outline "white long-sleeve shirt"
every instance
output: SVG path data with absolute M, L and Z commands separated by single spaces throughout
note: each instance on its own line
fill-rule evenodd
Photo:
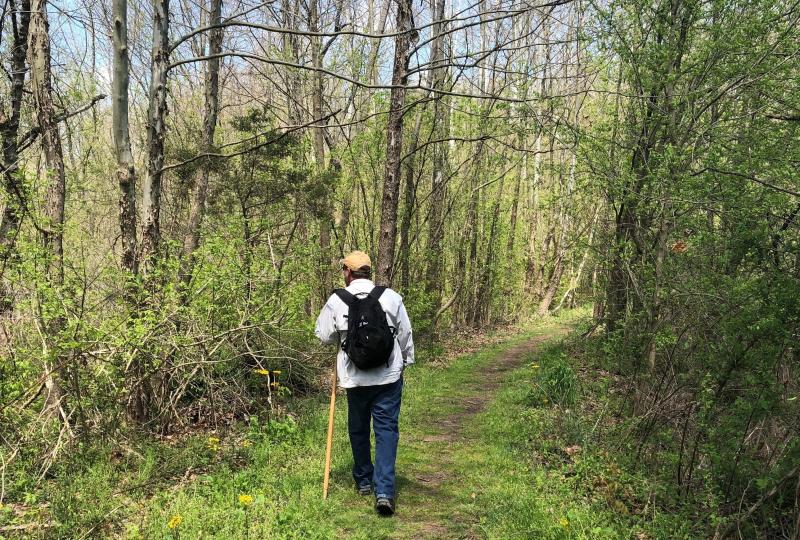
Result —
M 411 325 L 401 297 L 397 292 L 387 288 L 378 300 L 387 316 L 388 324 L 395 328 L 395 344 L 388 367 L 378 367 L 368 370 L 362 370 L 353 365 L 343 350 L 339 348 L 337 359 L 337 375 L 340 387 L 347 388 L 387 384 L 397 381 L 400 377 L 405 366 L 414 363 L 414 349 Z M 348 306 L 334 293 L 327 301 L 316 322 L 315 335 L 325 344 L 340 344 L 346 336 Z M 370 279 L 354 279 L 345 289 L 353 295 L 362 296 L 371 291 L 375 285 Z

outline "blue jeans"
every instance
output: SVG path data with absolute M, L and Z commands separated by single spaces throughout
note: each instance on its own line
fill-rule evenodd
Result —
M 376 497 L 395 498 L 395 465 L 399 436 L 398 421 L 400 409 L 403 381 L 402 375 L 399 380 L 391 384 L 347 388 L 348 410 L 348 428 L 354 461 L 353 476 L 358 487 L 373 484 Z M 371 459 L 370 438 L 370 416 L 372 420 L 376 442 L 374 467 Z

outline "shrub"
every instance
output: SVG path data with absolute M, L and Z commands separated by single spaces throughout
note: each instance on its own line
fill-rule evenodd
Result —
M 528 404 L 532 406 L 547 406 L 554 404 L 563 407 L 573 406 L 576 401 L 579 385 L 578 379 L 573 369 L 566 361 L 566 353 L 561 352 L 551 358 L 546 354 L 532 363 L 531 367 L 534 371 L 534 385 L 528 395 Z

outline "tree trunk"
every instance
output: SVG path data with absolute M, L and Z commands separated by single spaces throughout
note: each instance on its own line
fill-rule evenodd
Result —
M 576 172 L 578 145 L 578 140 L 576 137 L 571 156 L 565 191 L 561 199 L 560 210 L 560 231 L 555 249 L 556 259 L 554 268 L 546 290 L 538 307 L 538 315 L 542 316 L 547 315 L 561 281 L 564 269 L 569 231 L 571 227 L 571 216 L 573 212 L 571 206 L 576 180 Z M 565 62 L 563 68 L 563 77 L 566 82 L 572 78 L 575 82 L 575 86 L 567 89 L 572 90 L 572 114 L 575 127 L 580 124 L 581 117 L 582 99 L 578 91 L 581 72 L 581 51 L 576 29 L 580 27 L 581 23 L 579 12 L 579 7 L 570 12 L 568 24 L 569 30 L 566 36 L 568 40 L 575 39 L 575 54 L 574 65 L 571 70 L 571 62 Z M 563 172 L 560 176 L 560 184 L 563 185 Z M 563 166 L 564 160 L 562 152 L 561 162 Z
M 411 280 L 410 251 L 410 240 L 412 223 L 416 202 L 416 193 L 417 187 L 416 176 L 416 153 L 421 130 L 424 105 L 422 105 L 417 112 L 415 123 L 405 164 L 404 202 L 400 228 L 400 245 L 398 254 L 400 269 L 401 289 L 405 294 L 409 289 Z
M 474 164 L 470 179 L 470 199 L 467 210 L 467 227 L 469 231 L 469 254 L 465 271 L 465 285 L 466 305 L 464 311 L 464 321 L 469 326 L 476 326 L 479 297 L 479 289 L 481 288 L 482 270 L 478 267 L 480 235 L 479 219 L 483 205 L 480 186 L 480 176 L 483 170 L 486 143 L 483 137 L 487 132 L 489 119 L 496 102 L 492 99 L 490 102 L 482 101 L 478 119 L 477 132 L 479 141 L 474 156 Z M 494 91 L 494 78 L 492 78 L 492 92 L 487 92 L 489 82 L 486 64 L 486 56 L 484 56 L 478 65 L 479 85 L 481 95 L 486 96 Z M 480 2 L 480 36 L 481 50 L 488 51 L 488 22 L 484 22 L 486 18 L 486 0 Z
M 476 288 L 477 282 L 478 236 L 478 220 L 480 191 L 478 187 L 478 175 L 483 163 L 483 157 L 485 142 L 481 139 L 477 144 L 474 157 L 474 172 L 470 171 L 469 190 L 469 201 L 467 206 L 465 227 L 467 235 L 468 251 L 463 267 L 464 277 L 463 294 L 459 302 L 461 306 L 461 315 L 465 325 L 473 326 L 474 321 L 474 312 L 477 294 Z M 484 105 L 481 119 L 485 119 L 488 114 Z M 479 133 L 483 134 L 483 129 L 479 128 Z
M 320 206 L 323 212 L 319 224 L 320 274 L 321 278 L 320 297 L 320 302 L 324 303 L 333 287 L 333 279 L 332 270 L 334 262 L 331 250 L 331 231 L 333 219 L 329 205 L 329 197 L 325 196 Z M 324 90 L 323 80 L 321 71 L 314 71 L 311 76 L 312 84 L 312 114 L 314 122 L 322 122 Z M 313 139 L 314 155 L 318 173 L 326 172 L 325 153 L 325 141 L 323 127 L 316 127 L 313 131 Z M 312 36 L 311 41 L 311 49 L 312 65 L 318 70 L 323 68 L 323 60 L 322 41 L 320 36 Z M 314 32 L 319 32 L 320 28 L 318 8 L 318 0 L 310 0 L 309 9 L 309 31 Z
M 510 219 L 509 234 L 507 242 L 507 251 L 511 259 L 509 267 L 509 275 L 506 284 L 506 294 L 510 294 L 512 285 L 511 278 L 515 277 L 516 258 L 514 250 L 516 243 L 517 227 L 519 216 L 519 210 L 520 194 L 524 185 L 527 189 L 528 179 L 528 140 L 529 118 L 527 105 L 521 105 L 519 109 L 521 124 L 518 129 L 517 143 L 522 153 L 520 164 L 515 180 Z M 527 36 L 524 42 L 528 48 L 522 68 L 523 72 L 527 73 L 535 60 L 533 56 L 534 48 Z M 531 24 L 530 16 L 525 16 L 525 22 L 520 29 L 520 37 L 528 32 Z M 526 81 L 523 85 L 522 99 L 527 100 L 530 93 L 530 85 Z
M 576 272 L 571 278 L 567 289 L 556 307 L 553 311 L 559 310 L 562 306 L 580 285 L 581 278 L 585 267 L 593 248 L 593 242 L 597 220 L 599 215 L 600 206 L 596 206 L 594 211 L 589 228 L 587 246 L 584 252 Z
M 300 125 L 303 117 L 301 105 L 302 93 L 299 77 L 294 68 L 289 68 L 286 72 L 287 95 L 286 100 L 288 121 L 289 125 Z M 299 47 L 297 35 L 290 33 L 283 33 L 282 40 L 284 57 L 291 63 L 295 64 L 299 63 Z M 281 11 L 283 18 L 283 27 L 292 30 L 297 30 L 296 19 L 298 15 L 299 4 L 296 0 L 293 5 L 291 0 L 282 0 Z
M 612 259 L 607 288 L 606 330 L 611 333 L 616 329 L 618 321 L 624 316 L 627 306 L 627 279 L 624 268 L 623 253 L 624 247 L 627 242 L 627 227 L 624 222 L 626 205 L 624 204 L 616 216 L 615 223 L 614 244 L 612 248 Z
M 537 243 L 539 232 L 539 191 L 541 180 L 541 160 L 543 136 L 545 118 L 542 104 L 545 100 L 548 93 L 548 82 L 551 58 L 550 25 L 548 20 L 549 14 L 541 11 L 544 47 L 543 64 L 536 110 L 536 138 L 534 144 L 533 183 L 532 195 L 529 201 L 530 207 L 530 220 L 528 232 L 528 241 L 525 288 L 526 293 L 533 296 L 538 292 L 541 285 L 538 278 L 540 270 L 538 258 L 539 254 Z
M 386 163 L 382 201 L 378 251 L 378 262 L 376 281 L 384 285 L 390 285 L 394 274 L 394 259 L 397 230 L 397 218 L 403 134 L 403 113 L 408 70 L 409 53 L 412 43 L 416 41 L 417 35 L 413 28 L 412 9 L 412 0 L 397 0 L 397 27 L 395 31 L 400 32 L 395 39 L 395 51 L 389 114 L 387 126 L 387 140 Z
M 13 41 L 11 45 L 11 89 L 7 100 L 10 107 L 6 109 L 6 99 L 0 99 L 0 143 L 2 147 L 3 187 L 6 193 L 6 201 L 0 224 L 0 280 L 16 255 L 16 241 L 23 215 L 28 204 L 28 195 L 24 182 L 21 182 L 18 174 L 19 150 L 18 140 L 21 108 L 24 94 L 30 13 L 31 9 L 29 0 L 21 0 L 19 7 L 15 0 L 11 0 L 9 17 L 13 30 Z M 0 281 L 0 315 L 4 319 L 13 309 L 12 291 L 8 290 L 4 282 Z
M 63 258 L 63 235 L 66 186 L 62 146 L 52 96 L 51 60 L 48 17 L 46 0 L 34 0 L 31 4 L 31 14 L 28 51 L 31 77 L 31 87 L 36 107 L 36 115 L 42 139 L 42 147 L 45 158 L 45 171 L 49 182 L 46 197 L 43 222 L 40 227 L 41 238 L 45 259 L 45 276 L 48 294 L 62 290 L 64 281 Z M 63 378 L 56 369 L 64 369 L 65 360 L 58 355 L 58 336 L 64 325 L 64 316 L 56 315 L 51 318 L 44 316 L 43 325 L 45 330 L 44 345 L 46 349 L 44 356 L 45 386 L 47 390 L 46 407 L 52 415 L 59 416 L 66 423 Z M 42 298 L 44 302 L 54 301 L 53 298 Z
M 150 85 L 147 130 L 147 146 L 148 158 L 143 190 L 143 214 L 142 257 L 146 272 L 152 270 L 156 262 L 160 241 L 160 222 L 162 171 L 164 160 L 164 143 L 166 128 L 165 119 L 167 112 L 167 72 L 169 61 L 169 0 L 153 0 L 152 10 L 153 39 L 151 58 L 151 81 Z
M 509 231 L 509 235 L 507 241 L 507 250 L 509 257 L 512 257 L 512 263 L 513 263 L 514 251 L 516 239 L 516 230 L 517 228 L 519 199 L 522 183 L 527 181 L 527 151 L 523 149 L 525 153 L 520 161 L 520 166 L 516 175 L 514 186 L 510 216 Z M 524 140 L 520 141 L 524 144 Z M 510 270 L 513 270 L 513 265 Z
M 411 267 L 409 263 L 412 219 L 415 211 L 417 188 L 417 181 L 420 176 L 416 166 L 417 162 L 417 151 L 424 113 L 428 106 L 424 102 L 418 109 L 405 164 L 406 176 L 404 193 L 405 198 L 400 230 L 401 243 L 399 256 L 400 260 L 401 286 L 403 291 L 409 289 L 411 278 Z M 442 52 L 441 23 L 435 23 L 432 30 L 434 37 L 431 43 L 431 58 L 432 68 L 428 70 L 424 85 L 428 87 L 441 87 L 440 79 L 444 71 L 435 67 L 436 63 L 441 62 Z M 442 116 L 439 112 L 442 106 L 440 102 L 441 97 L 433 91 L 428 91 L 425 96 L 426 100 L 433 97 L 435 106 L 432 138 L 435 140 L 445 137 L 447 132 L 442 135 L 441 125 L 437 123 L 443 120 Z M 434 21 L 443 19 L 444 0 L 433 0 L 431 13 Z M 437 143 L 433 146 L 435 152 L 441 143 Z M 436 216 L 430 216 L 435 218 L 442 212 L 437 212 Z M 436 175 L 434 171 L 434 184 L 436 181 Z M 431 204 L 436 204 L 432 199 Z M 436 170 L 436 162 L 433 169 Z
M 538 316 L 546 316 L 549 312 L 549 307 L 556 293 L 562 277 L 564 268 L 564 254 L 560 251 L 556 257 L 553 270 L 550 277 L 547 287 L 538 307 L 537 312 Z
M 120 187 L 119 207 L 122 250 L 121 263 L 128 276 L 124 294 L 129 304 L 134 304 L 132 284 L 138 272 L 136 222 L 135 185 L 135 171 L 130 141 L 128 112 L 129 106 L 128 89 L 130 81 L 127 33 L 127 0 L 113 0 L 113 37 L 112 116 L 112 125 L 117 165 L 116 177 Z M 130 391 L 128 406 L 129 415 L 136 421 L 143 422 L 147 414 L 147 399 L 139 382 L 142 376 L 141 360 L 134 356 L 125 373 L 126 383 Z
M 567 184 L 560 213 L 559 233 L 557 241 L 554 246 L 555 260 L 554 266 L 549 278 L 547 287 L 537 309 L 538 316 L 544 316 L 548 314 L 550 306 L 554 298 L 560 284 L 564 269 L 564 263 L 566 256 L 566 246 L 570 224 L 570 208 L 567 206 L 570 202 L 574 188 L 574 180 L 576 161 L 576 156 L 573 152 Z
M 603 260 L 612 262 L 608 272 L 608 281 L 606 285 L 605 298 L 595 300 L 593 316 L 598 324 L 605 322 L 607 331 L 613 331 L 615 325 L 619 315 L 609 315 L 610 310 L 614 308 L 611 302 L 615 300 L 614 295 L 616 294 L 613 283 L 621 279 L 619 272 L 615 267 L 618 254 L 616 242 L 610 248 L 606 247 L 603 254 Z M 620 66 L 616 83 L 613 123 L 609 153 L 609 161 L 613 176 L 618 176 L 618 167 L 616 154 L 619 129 L 619 124 L 622 78 L 622 70 Z M 597 266 L 594 271 L 597 273 Z M 604 230 L 608 229 L 604 225 Z
M 191 279 L 194 263 L 194 253 L 199 246 L 202 224 L 205 213 L 207 196 L 212 165 L 212 159 L 205 156 L 195 176 L 193 188 L 191 194 L 188 224 L 187 231 L 183 243 L 183 251 L 181 265 L 181 278 L 186 291 Z M 219 80 L 220 58 L 213 58 L 205 62 L 205 93 L 204 114 L 200 152 L 204 154 L 212 153 L 215 148 L 214 141 L 219 109 Z M 222 50 L 223 28 L 215 28 L 210 31 L 208 56 L 212 56 L 220 54 Z M 211 9 L 210 22 L 212 25 L 221 23 L 222 0 L 211 0 Z
M 129 122 L 129 103 L 128 90 L 130 82 L 127 31 L 127 0 L 113 0 L 113 46 L 112 107 L 112 125 L 117 165 L 116 177 L 120 187 L 119 209 L 122 250 L 121 257 L 121 266 L 133 276 L 138 274 L 135 188 L 135 175 L 134 162 L 131 150 Z
M 480 275 L 477 298 L 476 317 L 476 322 L 478 326 L 488 322 L 490 314 L 491 300 L 493 284 L 495 278 L 494 267 L 497 263 L 494 258 L 495 251 L 494 247 L 496 240 L 501 205 L 503 197 L 505 180 L 502 175 L 497 190 L 497 196 L 493 205 L 489 236 L 486 252 Z
M 436 313 L 441 307 L 443 284 L 442 276 L 444 257 L 442 242 L 444 238 L 445 220 L 444 208 L 447 194 L 447 186 L 449 175 L 449 147 L 446 141 L 449 131 L 449 98 L 440 94 L 434 96 L 433 139 L 440 142 L 435 143 L 433 149 L 433 163 L 431 193 L 428 217 L 429 230 L 426 250 L 428 261 L 425 283 L 427 293 L 433 296 L 431 304 L 432 313 Z M 439 91 L 444 90 L 448 75 L 448 68 L 443 65 L 445 57 L 445 46 L 442 34 L 446 29 L 445 22 L 435 24 L 433 30 L 436 36 L 432 43 L 431 56 L 433 64 L 432 88 Z M 434 0 L 433 18 L 437 21 L 443 21 L 445 17 L 445 0 Z
M 660 305 L 660 297 L 659 292 L 662 285 L 664 261 L 668 250 L 667 242 L 671 229 L 668 217 L 671 205 L 669 199 L 663 204 L 661 224 L 655 242 L 654 278 L 652 292 L 646 326 L 646 334 L 650 339 L 645 352 L 647 365 L 651 373 L 655 371 L 657 351 L 656 336 L 659 327 Z

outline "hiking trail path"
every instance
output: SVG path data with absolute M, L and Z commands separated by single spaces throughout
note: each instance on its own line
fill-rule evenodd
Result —
M 481 347 L 472 355 L 454 360 L 419 381 L 413 374 L 407 379 L 404 398 L 410 397 L 401 414 L 397 474 L 397 503 L 396 526 L 388 539 L 461 539 L 484 538 L 480 528 L 480 514 L 467 509 L 459 501 L 467 492 L 474 499 L 481 486 L 472 473 L 468 480 L 463 461 L 458 456 L 480 450 L 478 442 L 481 431 L 481 415 L 494 401 L 511 373 L 533 359 L 542 346 L 560 341 L 572 327 L 565 324 L 549 324 L 541 333 L 521 339 L 517 338 L 488 347 Z

